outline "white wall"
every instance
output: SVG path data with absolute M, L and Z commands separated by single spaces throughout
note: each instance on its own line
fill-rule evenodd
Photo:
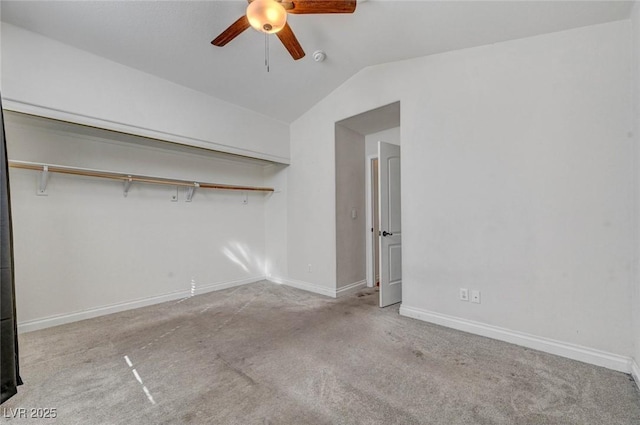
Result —
M 2 84 L 3 107 L 11 109 L 155 138 L 287 163 L 289 156 L 289 128 L 286 124 L 137 70 L 130 68 L 3 22 L 1 28 Z
M 335 288 L 335 231 L 334 122 L 400 99 L 403 167 L 403 306 L 419 311 L 510 330 L 624 356 L 632 354 L 630 287 L 633 264 L 633 144 L 629 132 L 631 128 L 630 22 L 621 21 L 368 68 L 360 72 L 291 125 L 291 166 L 288 171 L 288 267 L 290 278 L 304 280 L 319 288 Z M 459 287 L 482 290 L 482 305 L 457 301 Z M 308 275 L 305 264 L 314 262 L 317 272 Z
M 350 285 L 364 282 L 366 278 L 366 247 L 365 176 L 365 136 L 336 123 L 335 130 L 335 147 L 336 155 L 335 159 L 336 181 L 336 265 L 336 285 L 338 289 Z M 356 218 L 351 215 L 355 211 Z
M 366 156 L 377 156 L 377 145 L 378 141 L 382 141 L 396 145 L 401 145 L 400 134 L 400 127 L 395 127 L 389 129 L 380 131 L 375 133 L 367 134 L 365 137 L 365 152 Z
M 265 219 L 264 224 L 266 265 L 265 266 L 266 277 L 270 279 L 282 281 L 282 278 L 287 276 L 288 271 L 287 256 L 287 224 L 288 219 L 287 208 L 287 166 L 275 165 L 265 166 L 263 173 L 265 186 L 274 188 L 275 192 L 267 196 L 267 201 L 265 205 Z
M 184 191 L 179 192 L 179 202 L 171 202 L 174 187 L 133 184 L 125 199 L 121 182 L 53 173 L 47 186 L 48 196 L 36 196 L 36 180 L 38 172 L 11 168 L 11 177 L 18 321 L 26 330 L 98 314 L 101 307 L 116 306 L 101 313 L 114 311 L 126 304 L 131 308 L 145 303 L 136 300 L 160 301 L 190 294 L 194 281 L 196 294 L 220 285 L 230 285 L 258 280 L 265 276 L 265 205 L 272 198 L 260 193 L 249 194 L 249 204 L 243 205 L 241 192 L 197 190 L 191 203 L 184 202 Z M 241 163 L 163 148 L 135 145 L 62 131 L 12 113 L 5 113 L 9 159 L 32 161 L 208 182 L 251 185 L 263 185 L 263 164 Z
M 640 163 L 640 2 L 636 1 L 633 9 L 631 18 L 632 24 L 632 43 L 633 67 L 634 113 L 634 129 L 636 149 L 635 178 L 636 186 L 636 209 L 635 213 L 636 227 L 636 260 L 640 263 L 640 228 L 639 224 L 640 218 L 640 173 L 639 169 Z M 633 295 L 632 299 L 633 307 L 633 332 L 635 345 L 634 356 L 637 365 L 640 364 L 640 270 L 639 263 L 636 263 L 636 270 Z M 640 368 L 638 368 L 635 373 L 636 382 L 640 385 Z

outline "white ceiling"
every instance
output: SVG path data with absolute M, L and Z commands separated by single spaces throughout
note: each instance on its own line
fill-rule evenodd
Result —
M 358 71 L 368 66 L 458 49 L 628 18 L 632 4 L 625 1 L 468 1 L 361 1 L 354 14 L 336 15 L 289 15 L 289 22 L 307 54 L 303 59 L 294 62 L 276 37 L 270 36 L 270 73 L 264 68 L 264 36 L 250 28 L 223 48 L 211 46 L 210 41 L 245 12 L 246 1 L 1 1 L 0 10 L 2 20 L 120 63 L 149 73 L 286 122 L 294 120 Z M 315 63 L 311 55 L 320 48 L 328 54 L 325 62 Z

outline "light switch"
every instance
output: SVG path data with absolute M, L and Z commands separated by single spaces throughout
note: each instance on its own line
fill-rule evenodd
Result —
M 357 217 L 357 211 L 354 207 L 351 212 L 351 215 L 352 219 L 356 219 Z

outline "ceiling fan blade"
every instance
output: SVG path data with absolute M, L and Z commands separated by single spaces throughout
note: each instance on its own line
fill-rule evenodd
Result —
M 245 14 L 236 21 L 232 24 L 212 41 L 211 44 L 221 47 L 225 45 L 231 41 L 248 28 L 251 26 Z
M 357 0 L 292 0 L 289 2 L 287 0 L 283 0 L 283 4 L 289 13 L 294 14 L 319 14 L 342 13 L 352 13 L 356 10 Z M 292 8 L 286 7 L 285 3 L 290 3 L 294 4 Z
M 284 27 L 278 32 L 276 34 L 282 43 L 291 55 L 295 61 L 305 56 L 305 53 L 288 23 L 286 23 Z

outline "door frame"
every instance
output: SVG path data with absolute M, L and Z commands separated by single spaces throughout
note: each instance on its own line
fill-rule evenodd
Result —
M 366 198 L 366 227 L 365 231 L 366 235 L 366 277 L 367 287 L 374 287 L 375 285 L 376 272 L 375 267 L 376 262 L 374 257 L 375 255 L 375 251 L 374 244 L 378 244 L 378 235 L 374 235 L 371 229 L 375 227 L 373 221 L 374 213 L 374 209 L 379 207 L 373 203 L 374 195 L 374 190 L 377 191 L 378 187 L 374 187 L 373 182 L 374 172 L 373 161 L 378 159 L 378 155 L 376 154 L 366 156 L 366 162 L 365 166 L 366 172 L 365 186 Z

